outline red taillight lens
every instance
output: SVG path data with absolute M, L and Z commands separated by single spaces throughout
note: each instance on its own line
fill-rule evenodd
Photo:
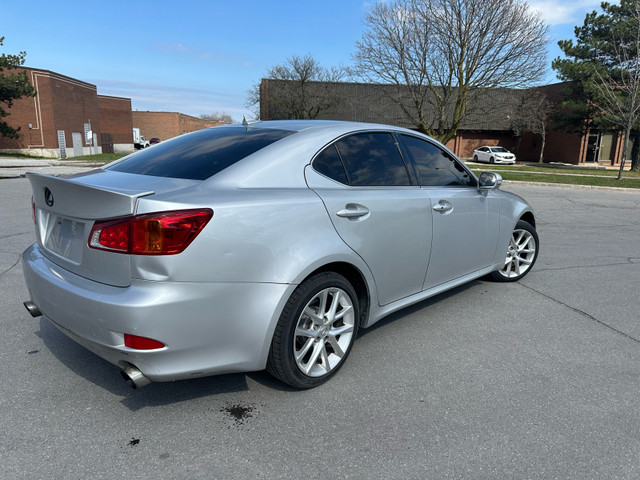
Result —
M 124 334 L 124 345 L 129 348 L 141 350 L 149 350 L 163 348 L 166 346 L 164 344 L 155 340 L 144 337 L 128 334 Z
M 35 203 L 32 196 L 31 200 L 32 212 L 32 213 L 34 224 L 37 224 L 36 209 Z
M 89 237 L 89 247 L 119 253 L 146 255 L 171 255 L 180 253 L 186 249 L 213 216 L 213 211 L 209 209 L 196 209 L 154 213 L 95 223 Z

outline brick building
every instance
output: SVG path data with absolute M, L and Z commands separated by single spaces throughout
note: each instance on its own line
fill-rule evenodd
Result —
M 126 153 L 134 151 L 133 138 L 133 128 L 137 126 L 147 139 L 155 137 L 165 140 L 181 134 L 221 124 L 174 112 L 131 112 L 131 98 L 115 97 L 97 94 L 97 86 L 47 70 L 22 67 L 16 70 L 24 70 L 37 93 L 37 97 L 24 97 L 14 101 L 9 111 L 10 115 L 4 119 L 11 127 L 20 128 L 18 140 L 0 137 L 0 151 L 53 158 L 62 158 L 101 153 Z
M 212 121 L 208 121 L 180 113 L 173 112 L 132 111 L 133 127 L 140 129 L 140 134 L 148 140 L 151 138 L 158 138 L 163 141 L 179 135 L 215 126 L 221 125 L 223 123 Z
M 15 101 L 9 111 L 10 115 L 4 120 L 15 128 L 20 126 L 19 139 L 0 138 L 0 151 L 55 158 L 64 158 L 89 154 L 102 153 L 101 138 L 102 134 L 111 134 L 120 142 L 126 143 L 122 133 L 123 126 L 115 125 L 111 118 L 107 119 L 102 117 L 106 114 L 128 122 L 128 128 L 131 133 L 131 108 L 130 99 L 120 99 L 104 96 L 98 96 L 96 86 L 52 71 L 23 67 L 17 70 L 24 70 L 37 93 L 36 97 L 25 97 Z M 130 150 L 134 150 L 130 133 L 128 140 Z
M 525 132 L 519 140 L 513 131 L 510 113 L 517 111 L 527 90 L 500 88 L 486 92 L 482 99 L 469 106 L 469 113 L 456 135 L 447 145 L 458 157 L 471 158 L 474 149 L 482 145 L 501 145 L 513 151 L 518 147 L 518 160 L 537 161 L 541 147 L 541 136 Z M 308 82 L 305 99 L 316 98 L 327 105 L 327 99 L 332 100 L 327 108 L 319 113 L 318 119 L 357 121 L 397 125 L 408 128 L 416 128 L 391 95 L 397 96 L 403 104 L 413 105 L 408 91 L 396 86 L 343 82 L 336 83 L 318 82 Z M 550 126 L 547 130 L 544 158 L 545 162 L 562 162 L 574 164 L 597 163 L 601 165 L 620 165 L 623 137 L 622 132 L 593 130 L 586 122 L 582 132 L 570 133 Z M 281 98 L 290 100 L 300 94 L 296 83 L 284 80 L 262 79 L 260 87 L 260 118 L 264 120 L 286 119 L 292 116 L 287 111 L 289 101 L 281 102 Z M 554 84 L 538 88 L 556 105 L 561 100 L 564 84 Z M 424 111 L 427 118 L 435 112 Z

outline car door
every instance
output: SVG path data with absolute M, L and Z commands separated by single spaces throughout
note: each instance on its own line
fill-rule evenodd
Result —
M 479 270 L 492 264 L 497 245 L 499 230 L 499 201 L 492 192 L 481 192 L 477 187 L 475 179 L 457 159 L 439 146 L 424 139 L 408 135 L 400 135 L 401 140 L 416 168 L 421 187 L 430 200 L 432 212 L 432 240 L 430 260 L 423 288 L 428 289 L 443 284 Z
M 488 149 L 489 151 L 488 147 L 482 147 L 478 149 L 478 157 L 479 161 L 484 162 L 488 162 L 489 160 Z
M 431 238 L 432 211 L 429 200 L 411 177 L 398 148 L 394 136 L 387 132 L 365 132 L 344 137 L 325 148 L 314 158 L 311 168 L 307 167 L 306 174 L 307 183 L 321 198 L 337 232 L 344 242 L 366 262 L 374 277 L 380 306 L 422 291 L 428 261 Z

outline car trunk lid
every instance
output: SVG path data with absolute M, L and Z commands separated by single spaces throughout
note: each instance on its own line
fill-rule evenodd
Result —
M 26 174 L 32 186 L 37 241 L 45 256 L 54 263 L 72 272 L 95 281 L 116 286 L 128 286 L 131 281 L 131 260 L 129 255 L 97 250 L 88 247 L 88 238 L 95 221 L 129 216 L 135 214 L 138 199 L 163 191 L 172 190 L 195 182 L 189 180 L 161 179 L 154 177 L 118 173 L 99 170 L 87 174 L 65 177 L 56 177 L 30 173 Z

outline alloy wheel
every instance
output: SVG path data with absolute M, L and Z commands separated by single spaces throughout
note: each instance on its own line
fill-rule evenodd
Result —
M 524 229 L 515 229 L 509 244 L 504 267 L 497 272 L 509 279 L 522 277 L 530 269 L 535 259 L 537 247 L 537 243 L 532 233 Z
M 322 290 L 313 296 L 302 311 L 296 325 L 293 340 L 293 353 L 297 367 L 303 374 L 313 377 L 320 377 L 326 375 L 339 365 L 348 351 L 353 339 L 356 316 L 352 301 L 347 293 L 340 288 L 330 287 Z

